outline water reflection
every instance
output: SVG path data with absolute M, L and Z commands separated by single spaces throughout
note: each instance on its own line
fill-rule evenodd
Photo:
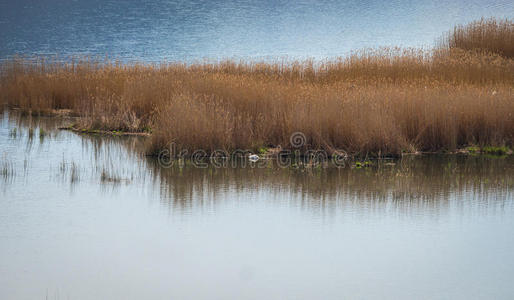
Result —
M 2 121 L 1 133 L 3 190 L 10 187 L 17 179 L 26 182 L 37 176 L 57 179 L 61 184 L 95 186 L 101 186 L 100 193 L 117 193 L 126 186 L 135 185 L 153 195 L 157 192 L 161 203 L 175 213 L 187 213 L 215 208 L 226 201 L 243 202 L 253 198 L 261 198 L 271 205 L 288 205 L 312 211 L 325 212 L 335 211 L 339 209 L 368 212 L 387 210 L 402 214 L 431 215 L 444 213 L 451 209 L 472 209 L 493 213 L 513 207 L 514 161 L 512 157 L 495 158 L 479 156 L 440 155 L 436 156 L 410 156 L 394 161 L 386 160 L 376 161 L 371 168 L 356 169 L 336 167 L 307 169 L 281 168 L 271 160 L 263 167 L 227 168 L 216 168 L 211 165 L 206 169 L 176 164 L 170 168 L 162 168 L 156 160 L 144 155 L 145 137 L 111 137 L 76 134 L 57 130 L 62 124 L 71 121 L 66 119 L 23 117 L 16 113 L 6 114 Z
M 203 205 L 224 201 L 228 194 L 240 195 L 241 199 L 255 193 L 265 192 L 270 195 L 270 201 L 282 202 L 285 196 L 294 205 L 299 205 L 307 209 L 322 210 L 330 210 L 349 206 L 356 210 L 394 209 L 418 213 L 436 213 L 448 209 L 451 205 L 500 210 L 506 205 L 512 208 L 513 168 L 513 160 L 509 158 L 496 158 L 445 156 L 432 156 L 430 157 L 408 157 L 398 161 L 394 164 L 386 161 L 376 162 L 374 167 L 367 169 L 336 168 L 308 170 L 284 169 L 274 166 L 264 169 L 240 168 L 212 168 L 202 169 L 189 167 L 164 169 L 152 161 L 151 166 L 159 184 L 162 200 L 177 210 L 191 210 Z M 456 199 L 464 199 L 458 204 Z
M 470 299 L 474 298 L 511 299 L 514 268 L 513 218 L 513 157 L 500 158 L 447 156 L 409 157 L 400 160 L 376 162 L 372 168 L 352 169 L 282 169 L 270 164 L 265 168 L 194 168 L 190 166 L 162 168 L 154 160 L 143 155 L 144 139 L 82 135 L 55 129 L 67 120 L 27 117 L 12 113 L 0 119 L 0 299 L 61 298 L 55 295 L 65 295 L 72 299 L 165 299 L 170 297 L 179 299 L 252 298 L 338 299 L 343 298 L 391 299 L 434 298 Z M 40 127 L 45 133 L 41 139 Z

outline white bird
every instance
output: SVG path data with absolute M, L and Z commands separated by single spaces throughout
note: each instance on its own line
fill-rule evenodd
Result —
M 259 160 L 259 156 L 254 154 L 250 154 L 248 157 L 250 161 L 254 162 Z

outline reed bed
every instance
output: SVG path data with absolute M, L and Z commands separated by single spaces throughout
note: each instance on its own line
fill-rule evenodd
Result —
M 508 45 L 501 51 L 478 50 L 474 47 L 461 49 L 453 36 L 447 41 L 451 46 L 425 51 L 413 49 L 373 49 L 357 52 L 347 57 L 327 61 L 273 62 L 224 61 L 215 63 L 181 64 L 123 64 L 87 59 L 64 62 L 52 60 L 17 58 L 3 63 L 0 84 L 0 96 L 7 106 L 36 114 L 46 114 L 61 110 L 67 110 L 80 117 L 76 128 L 138 132 L 152 132 L 148 148 L 149 153 L 156 154 L 173 142 L 181 149 L 206 151 L 243 149 L 254 150 L 264 147 L 290 148 L 289 138 L 293 132 L 301 132 L 307 137 L 303 149 L 322 149 L 332 153 L 337 149 L 353 154 L 399 154 L 403 152 L 454 150 L 467 145 L 512 145 L 514 134 L 514 60 L 509 55 Z M 502 29 L 506 23 L 483 21 L 458 30 L 474 32 L 481 26 L 489 28 L 495 23 L 499 32 L 508 36 L 512 31 Z M 483 42 L 486 46 L 499 44 Z
M 484 51 L 501 55 L 505 57 L 514 58 L 514 22 L 507 19 L 503 20 L 498 20 L 494 18 L 483 19 L 464 25 L 455 26 L 453 30 L 448 33 L 445 37 L 442 44 L 447 48 L 457 48 L 467 50 L 477 50 Z

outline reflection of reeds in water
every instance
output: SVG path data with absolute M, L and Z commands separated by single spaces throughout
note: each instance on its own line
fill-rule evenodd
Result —
M 144 181 L 146 169 L 144 162 L 141 158 L 143 155 L 144 139 L 137 137 L 84 136 L 82 146 L 92 154 L 91 158 L 95 163 L 93 169 L 100 177 L 101 184 L 112 184 L 129 183 L 135 180 Z
M 120 183 L 122 180 L 118 175 L 114 173 L 107 170 L 108 169 L 103 169 L 100 176 L 100 179 L 102 183 Z
M 71 119 L 67 118 L 60 118 L 28 115 L 22 113 L 18 110 L 10 110 L 1 118 L 6 118 L 12 127 L 9 131 L 9 137 L 16 138 L 26 136 L 33 139 L 37 136 L 41 139 L 47 138 L 54 138 L 59 136 L 60 132 L 57 128 L 69 123 Z
M 494 159 L 479 157 L 446 157 L 425 157 L 405 158 L 393 164 L 385 162 L 376 163 L 373 167 L 364 169 L 337 168 L 325 169 L 313 169 L 303 172 L 296 170 L 273 167 L 260 169 L 245 168 L 203 169 L 189 167 L 164 169 L 155 164 L 154 171 L 164 200 L 171 201 L 170 205 L 178 210 L 189 209 L 222 201 L 228 191 L 235 193 L 234 198 L 242 199 L 246 196 L 266 191 L 271 195 L 278 195 L 276 200 L 293 199 L 304 207 L 327 207 L 349 205 L 354 208 L 375 206 L 379 207 L 390 206 L 414 211 L 420 209 L 444 210 L 451 205 L 480 205 L 494 207 L 498 205 L 513 205 L 511 192 L 514 187 L 514 166 L 512 158 Z M 460 196 L 464 201 L 454 200 Z
M 0 94 L 10 107 L 18 107 L 34 113 L 44 113 L 66 108 L 81 116 L 76 125 L 85 128 L 153 132 L 149 151 L 154 153 L 174 142 L 180 147 L 191 150 L 238 149 L 255 149 L 271 145 L 288 147 L 290 134 L 299 130 L 307 136 L 306 147 L 328 150 L 340 149 L 353 153 L 399 154 L 403 151 L 424 150 L 452 150 L 469 144 L 490 145 L 512 145 L 514 128 L 513 111 L 514 60 L 508 56 L 513 28 L 502 23 L 483 22 L 463 30 L 483 50 L 496 49 L 492 52 L 469 50 L 462 38 L 445 48 L 427 51 L 388 49 L 362 51 L 348 57 L 328 61 L 278 62 L 263 63 L 228 61 L 212 64 L 124 65 L 86 60 L 72 63 L 15 60 L 4 63 Z M 474 33 L 478 28 L 487 34 L 478 40 Z M 505 47 L 504 51 L 497 51 L 498 47 Z
M 29 128 L 28 131 L 28 137 L 29 141 L 33 141 L 32 140 L 34 136 L 34 130 L 33 128 Z
M 65 161 L 64 157 L 63 159 L 59 165 L 59 170 L 61 175 L 63 179 L 65 179 L 69 178 L 69 183 L 73 184 L 77 183 L 80 179 L 80 170 L 79 165 L 74 162 L 69 163 Z
M 7 181 L 11 179 L 15 176 L 15 168 L 13 162 L 9 161 L 5 158 L 2 158 L 2 161 L 0 165 L 0 174 L 4 180 L 5 181 Z
M 142 188 L 148 187 L 158 192 L 163 202 L 179 211 L 220 205 L 228 197 L 234 201 L 244 201 L 248 196 L 267 195 L 265 201 L 276 202 L 288 200 L 291 205 L 317 210 L 342 207 L 351 209 L 392 208 L 396 212 L 415 212 L 420 210 L 443 211 L 456 206 L 476 206 L 494 209 L 513 205 L 512 190 L 514 186 L 514 157 L 491 158 L 483 155 L 471 156 L 406 156 L 400 160 L 373 161 L 372 167 L 353 168 L 348 163 L 344 169 L 307 167 L 279 168 L 274 160 L 265 160 L 262 168 L 251 168 L 249 162 L 245 168 L 215 168 L 211 166 L 205 169 L 191 167 L 191 161 L 177 162 L 171 169 L 162 168 L 154 159 L 143 157 L 142 152 L 145 139 L 137 137 L 102 137 L 85 135 L 80 137 L 70 133 L 62 133 L 72 139 L 74 149 L 80 149 L 86 159 L 74 157 L 58 160 L 59 173 L 66 182 L 84 182 L 84 178 L 92 179 L 87 181 L 101 185 L 104 192 L 125 187 L 123 183 L 138 185 Z
M 39 128 L 39 136 L 41 140 L 43 140 L 47 134 L 47 133 L 43 128 Z
M 17 128 L 13 128 L 9 130 L 9 137 L 15 139 L 17 138 L 18 134 L 18 130 Z

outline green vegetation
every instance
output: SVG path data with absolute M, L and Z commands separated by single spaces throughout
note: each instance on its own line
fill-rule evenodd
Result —
M 476 154 L 480 152 L 480 148 L 476 146 L 469 146 L 471 147 L 467 147 L 466 149 L 469 153 L 474 154 Z
M 359 161 L 355 162 L 354 167 L 358 169 L 363 168 L 371 167 L 374 164 L 370 161 L 366 160 L 366 161 L 359 162 L 361 161 Z
M 474 155 L 480 154 L 492 156 L 503 156 L 509 154 L 513 153 L 512 152 L 510 148 L 506 146 L 484 146 L 480 147 L 476 146 L 471 146 L 466 148 L 467 152 Z
M 269 150 L 265 147 L 259 147 L 258 149 L 258 153 L 261 154 L 266 154 L 268 151 Z
M 485 154 L 494 155 L 504 155 L 508 153 L 509 153 L 510 149 L 507 147 L 502 147 L 486 146 L 481 149 L 481 152 Z

